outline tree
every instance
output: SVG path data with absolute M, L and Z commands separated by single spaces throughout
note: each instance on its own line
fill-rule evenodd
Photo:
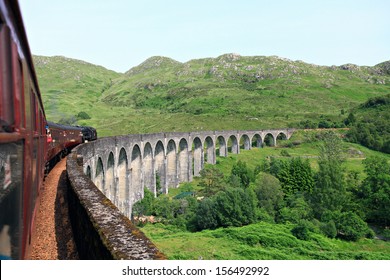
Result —
M 202 170 L 200 171 L 201 179 L 199 186 L 203 187 L 202 193 L 206 196 L 211 196 L 215 194 L 226 186 L 225 182 L 224 175 L 217 167 L 213 166 L 207 166 Z
M 258 202 L 258 207 L 265 209 L 270 216 L 274 218 L 276 214 L 282 206 L 284 194 L 281 187 L 280 182 L 277 178 L 269 174 L 260 172 L 257 176 L 255 182 L 252 186 L 253 191 L 256 195 Z
M 365 207 L 369 221 L 386 226 L 390 226 L 390 164 L 386 158 L 378 157 L 372 157 L 364 160 L 365 169 L 367 176 L 362 185 L 361 194 L 365 202 Z
M 249 185 L 252 177 L 253 177 L 250 170 L 247 166 L 246 163 L 240 160 L 235 164 L 233 165 L 231 173 L 231 177 L 233 181 L 235 176 L 236 177 L 239 178 L 240 186 L 244 188 L 247 188 Z
M 348 117 L 344 120 L 344 124 L 347 126 L 353 125 L 356 121 L 356 118 L 352 112 L 348 115 Z
M 245 190 L 241 188 L 226 188 L 224 192 L 219 192 L 214 199 L 217 216 L 218 225 L 222 227 L 235 226 L 241 226 L 250 224 L 256 221 L 256 216 L 256 201 L 253 192 L 248 189 Z
M 315 183 L 314 190 L 311 196 L 312 207 L 317 218 L 320 218 L 323 213 L 328 210 L 331 211 L 341 211 L 346 200 L 346 185 L 344 175 L 344 170 L 342 164 L 344 160 L 342 156 L 342 147 L 341 140 L 337 135 L 332 132 L 329 132 L 324 135 L 323 143 L 320 147 L 320 153 L 318 162 L 319 166 L 319 170 L 315 177 Z
M 291 188 L 292 193 L 297 193 L 297 192 L 306 193 L 311 193 L 313 189 L 314 185 L 314 179 L 311 167 L 308 159 L 303 161 L 300 157 L 290 159 L 289 166 L 289 173 L 290 177 L 289 181 Z
M 135 203 L 132 208 L 133 215 L 136 216 L 151 215 L 153 211 L 153 207 L 154 201 L 155 200 L 154 195 L 149 189 L 145 188 L 144 191 L 144 198 L 141 200 Z
M 270 173 L 277 177 L 281 183 L 283 190 L 286 195 L 290 195 L 294 194 L 298 192 L 303 193 L 311 193 L 313 189 L 314 185 L 314 179 L 312 170 L 310 164 L 308 160 L 303 160 L 299 157 L 288 160 L 272 159 L 270 166 Z
M 196 212 L 196 226 L 198 230 L 209 229 L 214 229 L 218 227 L 217 215 L 215 202 L 212 199 L 208 198 L 204 198 L 198 205 Z
M 337 234 L 339 238 L 351 241 L 356 241 L 364 236 L 369 233 L 369 229 L 366 223 L 358 216 L 354 213 L 349 211 L 347 212 L 341 213 L 341 214 L 336 221 Z
M 299 223 L 299 221 L 304 220 L 308 220 L 313 217 L 312 216 L 312 210 L 308 203 L 306 202 L 305 197 L 301 194 L 297 193 L 288 197 L 286 203 L 287 203 L 286 207 L 283 207 L 280 211 L 280 221 L 286 222 Z

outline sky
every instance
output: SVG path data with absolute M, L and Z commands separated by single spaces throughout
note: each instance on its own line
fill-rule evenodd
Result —
M 384 0 L 201 0 L 51 0 L 19 0 L 19 2 L 32 54 L 50 56 L 59 55 L 82 60 L 122 73 L 141 63 L 151 56 L 166 56 L 181 62 L 186 62 L 193 59 L 219 56 L 226 53 L 235 53 L 245 56 L 268 56 L 273 55 L 320 65 L 339 65 L 350 63 L 361 65 L 372 66 L 390 59 L 390 0 Z

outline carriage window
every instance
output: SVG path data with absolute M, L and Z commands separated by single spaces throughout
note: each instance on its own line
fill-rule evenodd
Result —
M 25 123 L 23 92 L 24 84 L 23 86 L 22 65 L 18 54 L 17 47 L 14 43 L 13 45 L 13 65 L 14 73 L 13 71 L 14 83 L 14 88 L 15 92 L 14 97 L 15 119 L 15 126 L 18 127 L 25 127 Z
M 0 240 L 0 245 L 5 253 L 5 255 L 14 259 L 21 259 L 21 243 L 22 229 L 23 229 L 21 221 L 22 217 L 22 210 L 23 188 L 22 190 L 23 182 L 23 145 L 21 141 L 9 143 L 0 144 L 0 226 L 0 230 L 2 237 Z
M 32 129 L 35 131 L 37 131 L 37 120 L 36 110 L 37 112 L 36 103 L 36 98 L 35 94 L 33 90 L 31 90 L 31 105 L 30 103 L 31 108 L 31 112 L 30 116 L 31 116 Z
M 13 93 L 12 72 L 11 47 L 10 30 L 6 25 L 2 24 L 0 27 L 0 89 L 1 93 L 0 100 L 0 131 L 11 132 L 13 131 L 14 121 L 14 115 L 13 98 L 12 91 Z

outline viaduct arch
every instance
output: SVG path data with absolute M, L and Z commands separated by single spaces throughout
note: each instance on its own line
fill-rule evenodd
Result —
M 80 149 L 83 160 L 83 171 L 104 195 L 112 201 L 125 216 L 130 218 L 132 205 L 143 197 L 144 188 L 147 188 L 156 195 L 158 191 L 167 193 L 169 188 L 176 188 L 180 183 L 191 181 L 194 176 L 198 176 L 206 163 L 216 164 L 216 156 L 226 157 L 229 153 L 238 154 L 242 149 L 249 150 L 253 148 L 260 148 L 266 143 L 276 147 L 278 139 L 289 139 L 293 133 L 293 129 L 276 129 L 274 130 L 244 131 L 214 131 L 179 133 L 161 133 L 132 135 L 102 138 L 88 144 L 88 148 Z M 162 190 L 157 190 L 157 185 L 161 186 Z

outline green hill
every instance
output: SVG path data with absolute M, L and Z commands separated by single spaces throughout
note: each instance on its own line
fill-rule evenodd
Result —
M 82 110 L 92 117 L 88 120 L 80 120 L 79 123 L 94 126 L 100 131 L 100 135 L 110 135 L 167 131 L 183 131 L 237 129 L 250 129 L 284 127 L 296 127 L 308 121 L 316 124 L 320 122 L 339 123 L 351 109 L 370 98 L 388 93 L 390 88 L 389 62 L 385 62 L 373 67 L 359 66 L 351 64 L 327 67 L 310 64 L 300 61 L 292 61 L 284 58 L 259 56 L 247 57 L 234 54 L 227 54 L 214 58 L 197 59 L 182 63 L 166 57 L 152 57 L 123 74 L 118 73 L 80 61 L 59 57 L 35 57 L 35 62 L 47 115 L 50 119 L 57 121 L 64 116 L 68 117 L 75 116 Z
M 52 57 L 34 56 L 34 62 L 39 84 L 43 99 L 46 114 L 48 119 L 54 121 L 58 121 L 62 118 L 68 118 L 72 116 L 76 116 L 78 112 L 83 111 L 92 112 L 96 103 L 99 103 L 103 91 L 110 86 L 111 82 L 122 75 L 101 67 L 82 61 L 59 56 Z
M 390 94 L 387 95 L 371 98 L 356 108 L 351 112 L 346 120 L 347 123 L 351 128 L 347 135 L 348 139 L 353 142 L 359 143 L 369 148 L 390 154 Z

